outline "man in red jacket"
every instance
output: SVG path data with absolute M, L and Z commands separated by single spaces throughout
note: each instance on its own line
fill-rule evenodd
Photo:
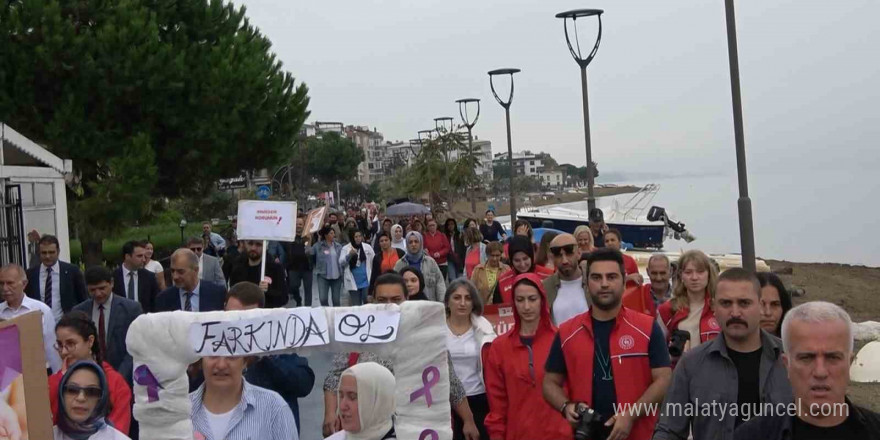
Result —
M 574 427 L 580 422 L 579 408 L 588 407 L 600 416 L 605 430 L 600 436 L 612 440 L 647 440 L 651 438 L 659 412 L 658 406 L 662 401 L 671 378 L 670 361 L 664 336 L 658 323 L 652 317 L 621 307 L 625 275 L 623 256 L 617 250 L 601 249 L 591 253 L 587 260 L 588 288 L 593 307 L 587 312 L 573 318 L 561 325 L 546 362 L 543 389 L 544 398 L 553 407 L 560 411 Z
M 433 217 L 427 220 L 427 231 L 424 235 L 424 246 L 427 253 L 430 256 L 436 261 L 442 273 L 445 279 L 448 273 L 448 266 L 447 257 L 451 250 L 451 246 L 449 238 L 443 233 L 438 231 L 438 223 Z

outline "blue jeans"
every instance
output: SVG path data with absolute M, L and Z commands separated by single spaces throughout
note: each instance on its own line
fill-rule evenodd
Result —
M 361 288 L 357 290 L 348 290 L 351 299 L 350 306 L 358 306 L 362 305 L 366 303 L 366 298 L 368 293 L 369 287 L 364 287 L 366 288 Z
M 328 299 L 328 294 L 332 289 L 332 296 L 333 306 L 340 306 L 340 296 L 343 285 L 343 281 L 342 277 L 332 280 L 325 279 L 323 275 L 317 275 L 317 282 L 319 297 L 322 306 L 326 307 L 329 306 Z
M 459 270 L 458 267 L 454 263 L 450 261 L 448 264 L 447 275 L 447 281 L 450 282 L 456 279 L 462 275 Z

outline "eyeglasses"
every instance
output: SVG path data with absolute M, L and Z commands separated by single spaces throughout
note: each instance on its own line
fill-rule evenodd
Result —
M 79 344 L 80 343 L 75 343 L 71 342 L 63 343 L 56 342 L 53 346 L 58 353 L 64 352 L 62 351 L 66 349 L 69 353 L 75 350 Z
M 67 384 L 63 389 L 66 396 L 71 397 L 78 397 L 82 394 L 88 399 L 98 399 L 102 397 L 103 393 L 102 389 L 99 387 L 90 386 L 88 387 L 81 387 L 77 385 L 73 384 Z
M 573 255 L 575 252 L 575 244 L 568 244 L 560 246 L 550 247 L 550 250 L 553 255 L 557 257 L 562 256 L 563 252 L 568 255 Z

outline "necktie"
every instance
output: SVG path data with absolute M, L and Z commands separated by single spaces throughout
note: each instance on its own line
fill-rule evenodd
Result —
M 46 279 L 44 287 L 44 291 L 45 299 L 44 303 L 52 309 L 52 268 L 47 266 L 46 271 Z
M 193 294 L 192 292 L 185 292 L 185 296 L 184 311 L 188 311 L 189 312 L 193 311 L 192 308 L 191 298 Z
M 107 355 L 106 346 L 105 321 L 104 309 L 104 305 L 99 305 L 98 333 L 99 344 L 102 356 L 105 360 Z
M 127 275 L 129 275 L 128 286 L 128 299 L 132 299 L 133 300 L 135 299 L 134 292 L 135 288 L 134 279 L 134 272 L 132 271 Z

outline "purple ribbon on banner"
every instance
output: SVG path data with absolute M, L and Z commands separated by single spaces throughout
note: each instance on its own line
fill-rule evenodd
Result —
M 440 373 L 438 368 L 434 366 L 429 366 L 423 371 L 422 375 L 423 387 L 410 394 L 410 403 L 411 403 L 423 395 L 424 395 L 428 408 L 431 406 L 433 401 L 430 389 L 440 381 Z
M 439 440 L 439 434 L 434 430 L 430 429 L 426 429 L 421 432 L 421 433 L 419 437 L 419 440 L 424 440 L 428 439 L 433 440 Z
M 147 388 L 148 402 L 151 403 L 159 400 L 158 391 L 160 389 L 164 389 L 147 365 L 139 365 L 134 371 L 134 382 Z

